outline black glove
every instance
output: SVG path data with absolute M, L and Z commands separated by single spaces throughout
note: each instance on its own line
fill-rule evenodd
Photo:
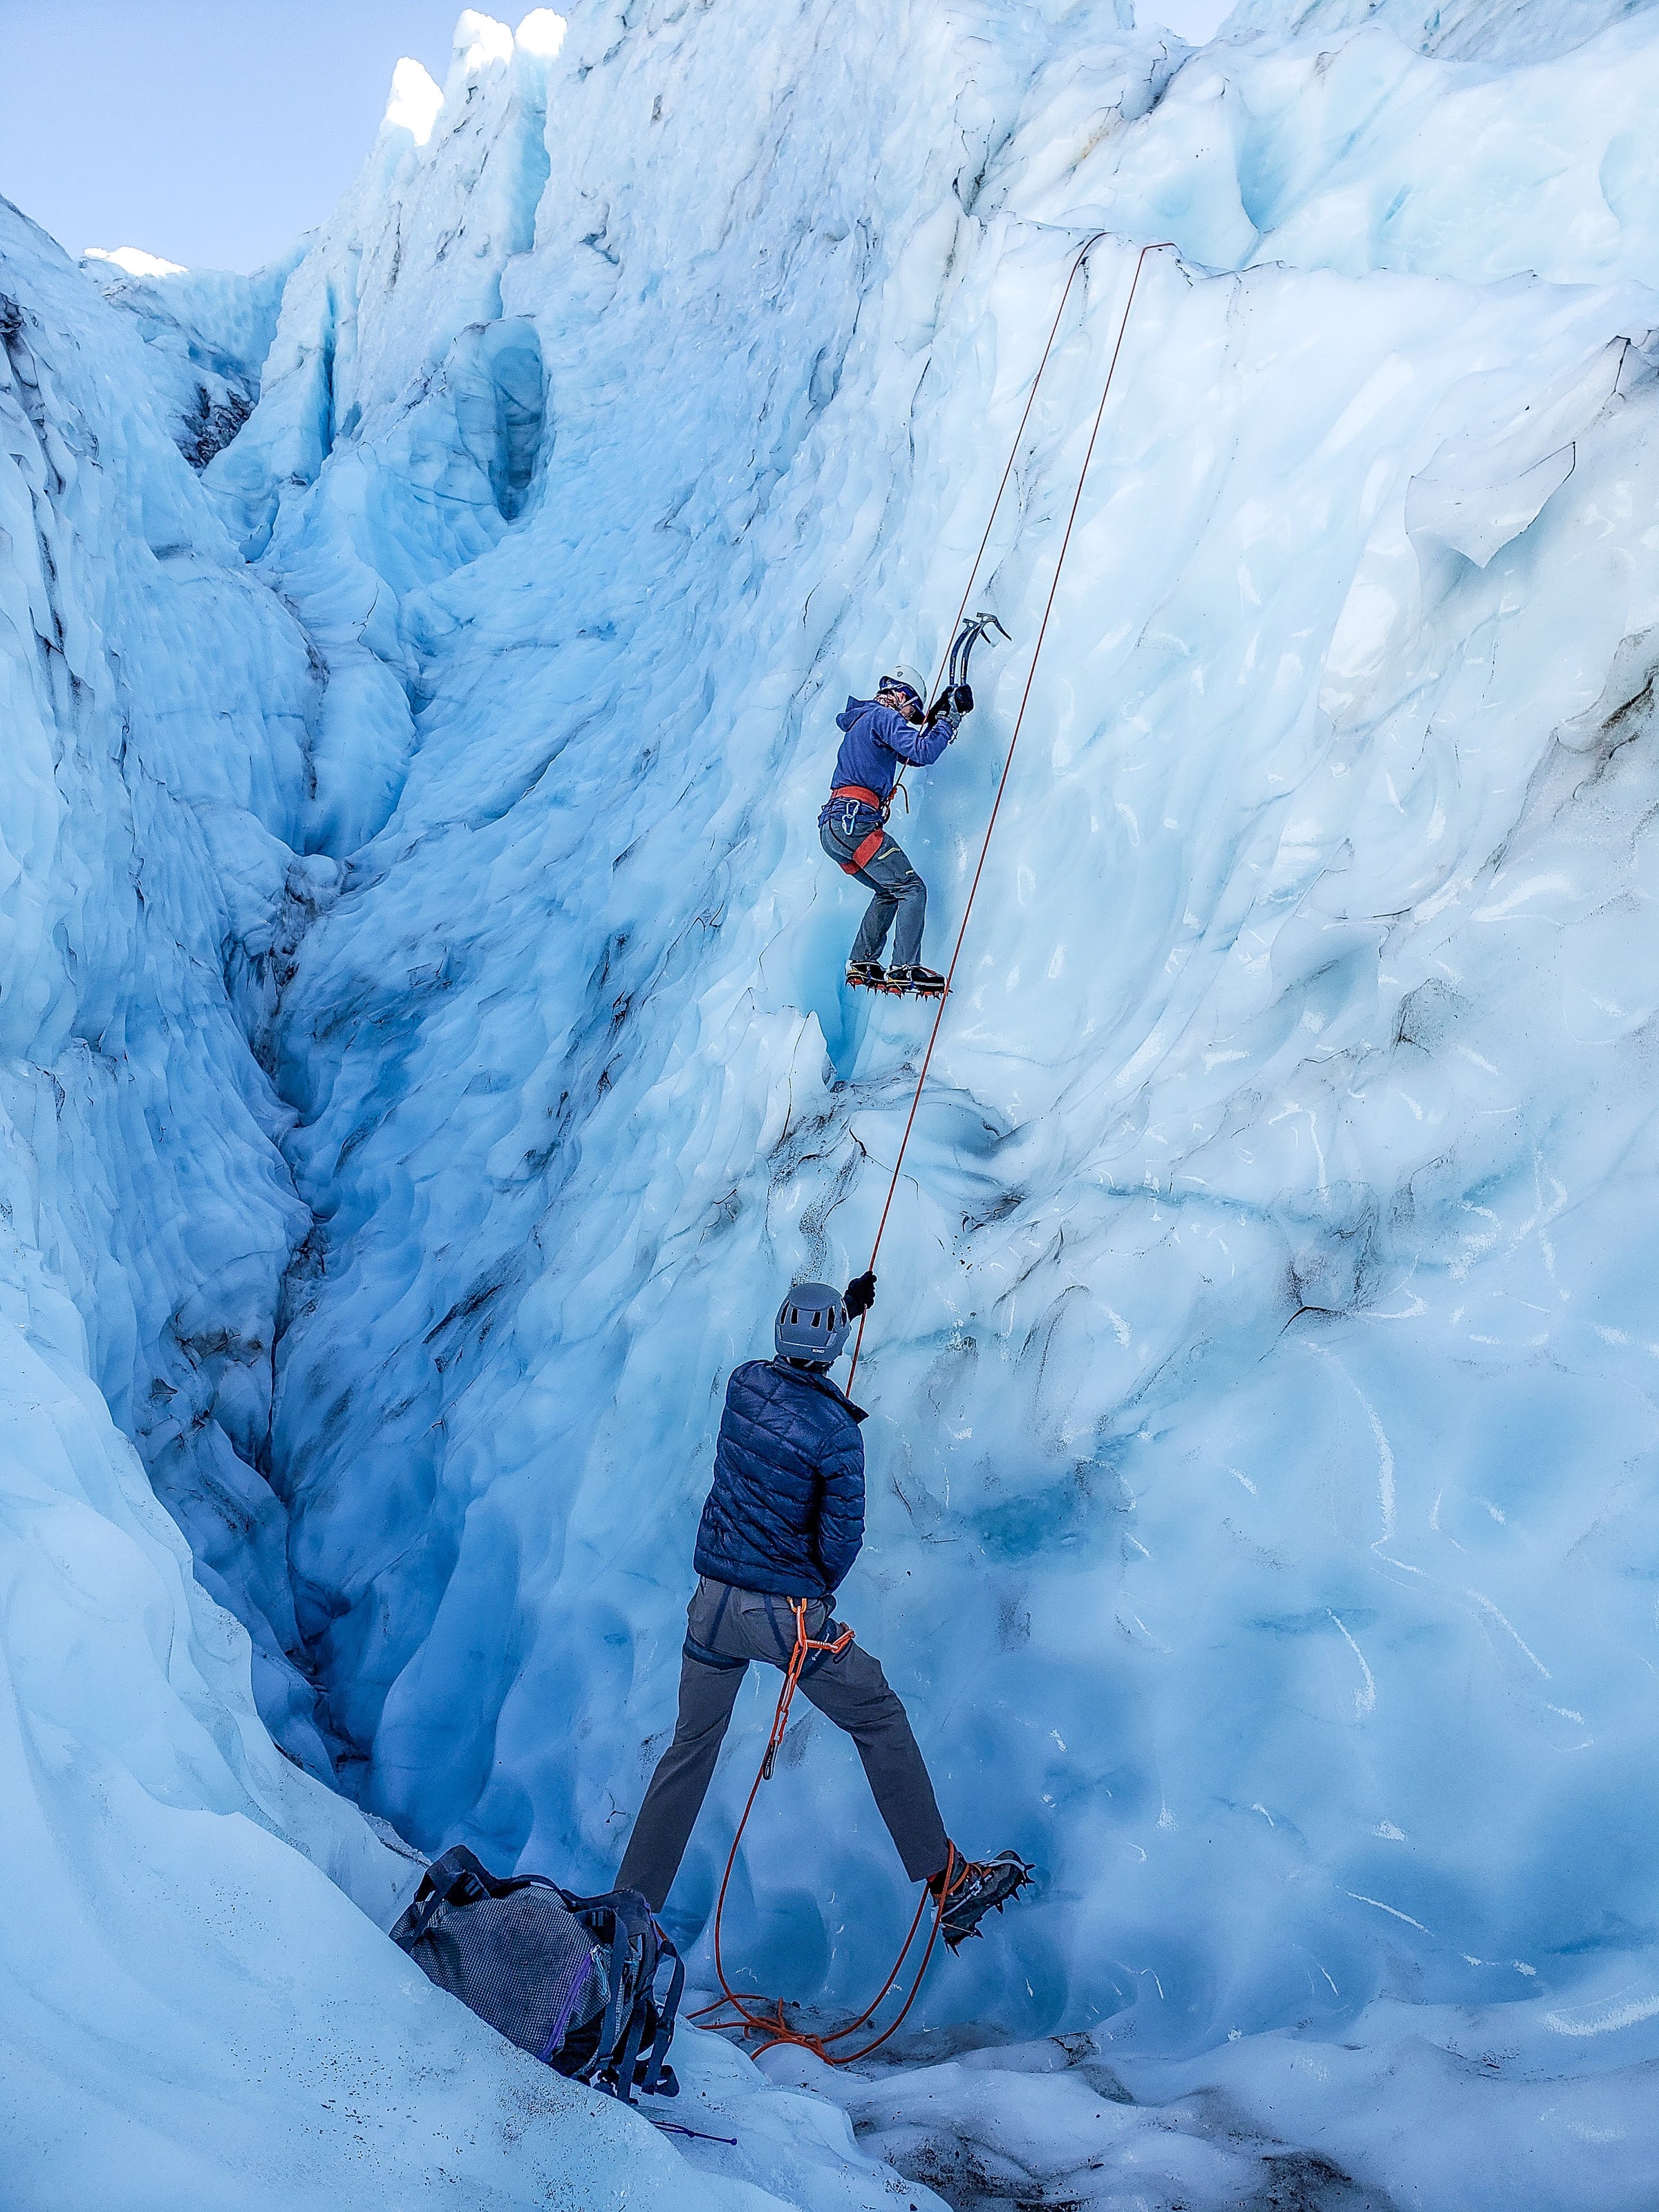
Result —
M 974 709 L 974 698 L 970 687 L 965 682 L 956 686 L 951 698 L 957 714 L 964 715 Z
M 876 1293 L 876 1278 L 873 1271 L 866 1271 L 848 1282 L 845 1294 L 845 1303 L 849 1317 L 859 1319 L 872 1307 Z

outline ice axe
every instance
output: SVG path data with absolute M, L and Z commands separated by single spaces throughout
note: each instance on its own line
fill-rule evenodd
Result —
M 966 684 L 973 647 L 994 630 L 1003 641 L 1012 642 L 1008 632 L 994 614 L 983 610 L 963 619 L 949 654 L 944 686 L 936 696 L 925 718 L 925 727 L 935 724 L 957 685 Z M 894 799 L 902 797 L 907 815 L 908 811 L 908 795 L 904 785 L 904 769 L 901 764 L 894 787 Z
M 974 647 L 994 630 L 1004 642 L 1012 642 L 1009 634 L 994 613 L 981 611 L 963 619 L 951 646 L 948 660 L 945 691 L 940 694 L 941 700 L 958 685 L 968 684 L 969 664 Z

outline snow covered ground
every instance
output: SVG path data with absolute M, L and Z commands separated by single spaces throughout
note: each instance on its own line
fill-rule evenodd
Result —
M 591 0 L 515 34 L 469 11 L 442 90 L 402 65 L 362 178 L 292 267 L 248 281 L 87 264 L 7 218 L 5 1324 L 16 1340 L 4 1632 L 19 1726 L 3 1818 L 56 1887 L 7 1942 L 28 1998 L 12 2136 L 89 2203 L 106 2146 L 155 2148 L 154 2201 L 265 2202 L 260 2160 L 295 2156 L 329 2200 L 536 2202 L 556 2170 L 588 2202 L 1644 2207 L 1659 2054 L 1650 1069 L 1656 1031 L 1652 673 L 1659 662 L 1659 13 L 1598 1 L 1249 0 L 1196 55 L 1100 0 Z M 970 1850 L 1013 1843 L 1042 1869 L 1041 1893 L 934 1972 L 896 2065 L 835 2076 L 690 2038 L 681 2155 L 513 2055 L 404 1971 L 383 1925 L 409 1863 L 325 1779 L 428 1850 L 462 1838 L 495 1862 L 606 1881 L 670 1719 L 691 1539 L 726 1369 L 763 1346 L 780 1285 L 864 1263 L 924 1032 L 839 987 L 860 895 L 827 866 L 815 818 L 835 713 L 895 658 L 931 665 L 953 613 L 1072 255 L 1107 233 L 1064 325 L 975 599 L 1015 644 L 975 667 L 981 708 L 898 830 L 933 890 L 929 951 L 955 931 L 1138 247 L 1149 259 L 883 1260 L 858 1395 L 870 1407 L 871 1539 L 842 1609 L 908 1698 L 950 1821 Z M 898 1869 L 847 1746 L 797 1722 L 752 1828 L 727 1923 L 756 1983 L 833 2014 L 877 1979 L 908 1914 Z M 707 1975 L 706 1920 L 762 1730 L 765 1685 L 747 1689 L 672 1921 Z M 258 404 L 234 439 L 201 441 L 196 393 Z

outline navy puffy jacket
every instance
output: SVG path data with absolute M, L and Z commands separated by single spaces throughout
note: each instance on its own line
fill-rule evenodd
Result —
M 749 1591 L 789 1596 L 827 1596 L 833 1594 L 862 1547 L 865 1501 L 864 1454 L 858 1424 L 865 1417 L 825 1374 L 798 1369 L 779 1361 L 750 1361 L 738 1367 L 730 1377 L 715 1456 L 714 1482 L 700 1522 L 694 1563 L 698 1572 Z

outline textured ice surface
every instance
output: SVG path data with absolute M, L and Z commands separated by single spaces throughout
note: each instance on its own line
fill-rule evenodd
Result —
M 235 436 L 258 398 L 261 370 L 270 345 L 286 280 L 302 256 L 303 243 L 277 262 L 248 277 L 222 271 L 190 271 L 131 249 L 91 249 L 81 264 L 112 302 L 135 318 L 149 352 L 149 379 L 175 441 L 191 466 L 202 468 Z
M 1509 178 L 1504 225 L 1448 222 L 1468 78 L 1380 33 L 1196 56 L 1151 106 L 1163 51 L 1078 18 L 964 33 L 803 7 L 636 26 L 579 10 L 555 59 L 475 46 L 422 154 L 383 155 L 291 285 L 260 411 L 215 470 L 266 574 L 331 637 L 387 635 L 414 750 L 384 828 L 337 862 L 337 895 L 302 942 L 275 1042 L 299 1188 L 319 1218 L 281 1369 L 274 1432 L 303 1621 L 371 1802 L 417 1832 L 605 1872 L 669 1716 L 688 1555 L 725 1369 L 761 1343 L 775 1284 L 862 1258 L 908 1091 L 916 1016 L 842 1001 L 836 975 L 857 899 L 823 868 L 813 831 L 835 705 L 885 654 L 937 651 L 1073 242 L 1097 214 L 1184 243 L 1149 269 L 1003 827 L 896 1212 L 866 1364 L 873 1540 L 847 1601 L 915 1705 L 963 1840 L 1018 1844 L 1048 1869 L 1047 1893 L 938 1978 L 930 2014 L 1030 2030 L 1127 2011 L 1154 2046 L 1351 2014 L 1380 1990 L 1489 2002 L 1644 1917 L 1652 1869 L 1633 1765 L 1650 1694 L 1640 1468 L 1653 1436 L 1629 1202 L 1647 1127 L 1644 728 L 1656 601 L 1647 291 L 1650 233 L 1528 187 L 1529 70 L 1494 80 L 1484 161 Z M 866 1982 L 903 1911 L 896 1869 L 849 1755 L 808 1719 L 748 1856 L 736 1927 L 758 1974 L 833 2002 Z M 1059 350 L 984 594 L 1029 641 L 1131 254 L 1109 242 Z M 975 728 L 927 783 L 906 832 L 948 927 L 1024 668 L 1018 649 L 988 666 Z M 512 417 L 469 443 L 492 356 L 465 317 L 500 292 L 495 347 L 539 352 L 544 425 L 523 508 L 499 494 Z M 1607 139 L 1658 52 L 1635 24 L 1559 63 L 1553 97 Z M 890 36 L 889 68 L 959 120 L 947 135 L 848 99 L 832 132 L 786 127 L 792 86 L 859 84 Z M 746 1771 L 735 1750 L 676 1898 L 696 1931 Z M 347 324 L 329 404 L 356 428 L 299 483 L 287 457 L 325 444 L 316 318 Z M 1383 57 L 1413 92 L 1414 132 L 1354 151 Z M 1358 255 L 1325 186 L 1343 167 L 1399 210 Z M 1252 223 L 1227 102 L 1279 85 L 1250 141 Z M 1592 284 L 1525 279 L 1575 247 Z M 465 271 L 453 304 L 414 240 Z
M 256 1649 L 261 1706 L 285 1743 L 414 1836 L 600 1884 L 671 1717 L 690 1546 L 726 1370 L 760 1347 L 780 1283 L 863 1263 L 913 1083 L 919 1016 L 839 989 L 859 896 L 825 866 L 814 832 L 841 699 L 884 659 L 939 652 L 1070 255 L 1101 224 L 978 589 L 1018 641 L 984 665 L 980 710 L 900 831 L 933 884 L 932 951 L 957 921 L 1135 249 L 1173 239 L 1148 264 L 1001 823 L 890 1230 L 858 1395 L 870 1407 L 871 1541 L 843 1604 L 909 1702 L 957 1838 L 1036 1858 L 1044 1887 L 933 1978 L 908 2053 L 940 2064 L 839 2088 L 873 2146 L 961 2203 L 1041 2191 L 1059 2203 L 1643 2206 L 1651 2191 L 1644 2079 L 1659 2052 L 1653 1698 L 1655 771 L 1658 15 L 1609 7 L 1260 10 L 1197 55 L 1127 28 L 1115 7 L 732 0 L 718 10 L 588 3 L 509 31 L 469 12 L 443 95 L 407 69 L 365 173 L 288 279 L 252 419 L 195 486 L 172 449 L 181 357 L 57 266 L 38 276 L 67 396 L 12 410 L 63 542 L 9 586 L 34 752 L 20 754 L 8 1166 L 73 1347 Z M 879 1978 L 908 1901 L 848 1747 L 805 1715 L 750 1832 L 727 1936 L 758 1982 L 831 2011 Z M 747 2100 L 730 2171 L 809 2203 L 880 2188 L 803 2105 L 787 2181 L 769 2105 L 732 2060 Z M 767 1686 L 751 1686 L 673 1902 L 695 1946 L 763 1730 Z M 416 2035 L 369 1973 L 361 2043 Z M 78 421 L 120 453 L 130 515 L 88 464 Z M 93 360 L 157 395 L 117 425 Z
M 166 373 L 151 406 L 140 338 L 40 234 L 0 204 L 0 1846 L 10 1875 L 0 1953 L 0 2123 L 6 2212 L 137 2208 L 468 2204 L 860 2212 L 895 2203 L 891 2172 L 856 2150 L 841 2114 L 773 2091 L 721 2043 L 681 2038 L 692 2124 L 741 2141 L 707 2185 L 645 2124 L 533 2065 L 428 1984 L 382 1936 L 419 1875 L 416 1858 L 271 1744 L 252 1694 L 295 1755 L 327 1771 L 289 1595 L 282 1510 L 264 1480 L 276 1304 L 289 1255 L 307 1226 L 273 1139 L 289 1119 L 249 1047 L 270 1007 L 283 937 L 310 880 L 298 861 L 307 732 L 323 675 L 298 622 L 246 570 L 167 433 Z
M 308 1224 L 271 1139 L 289 1118 L 248 1051 L 247 1034 L 265 1011 L 273 933 L 284 901 L 319 673 L 295 623 L 245 570 L 147 398 L 146 349 L 38 234 L 6 208 L 3 337 L 5 659 L 5 980 L 0 999 L 10 1224 L 43 1255 L 83 1318 L 91 1374 L 193 1548 L 204 1585 L 238 1610 L 253 1633 L 261 1701 L 295 1721 L 294 1749 L 325 1771 L 325 1754 L 308 1727 L 310 1696 L 287 1656 L 297 1650 L 282 1510 L 262 1478 L 281 1273 Z
M 275 1450 L 295 1501 L 299 1603 L 371 1801 L 418 1832 L 605 1874 L 671 1713 L 680 1601 L 723 1371 L 761 1342 L 774 1285 L 862 1258 L 908 1091 L 915 1017 L 843 1003 L 836 980 L 856 902 L 824 870 L 812 832 L 835 704 L 885 654 L 937 651 L 1072 243 L 1094 219 L 1184 247 L 1151 270 L 986 897 L 896 1214 L 866 1366 L 873 1540 L 848 1607 L 914 1703 L 953 1826 L 971 1845 L 1018 1842 L 1047 1869 L 1047 1893 L 937 1978 L 926 2016 L 1029 2031 L 1108 2015 L 1140 2048 L 1181 2051 L 1285 2027 L 1336 2034 L 1379 1992 L 1457 2006 L 1571 1988 L 1586 1948 L 1642 1942 L 1653 1869 L 1641 1763 L 1651 1682 L 1641 1468 L 1653 1437 L 1628 1201 L 1645 1127 L 1642 747 L 1654 599 L 1645 228 L 1601 196 L 1656 56 L 1627 26 L 1557 65 L 1576 165 L 1538 188 L 1534 74 L 1481 85 L 1377 33 L 1198 56 L 1164 92 L 1160 51 L 1024 21 L 954 48 L 918 13 L 884 65 L 957 119 L 949 135 L 851 102 L 831 132 L 787 128 L 789 87 L 861 82 L 890 27 L 805 9 L 636 27 L 579 11 L 551 74 L 516 57 L 466 81 L 379 216 L 359 199 L 284 312 L 297 360 L 312 301 L 354 299 L 353 369 L 334 398 L 362 428 L 306 489 L 258 457 L 300 419 L 280 392 L 221 466 L 247 541 L 314 621 L 393 623 L 419 746 L 384 830 L 350 857 L 283 1004 L 278 1078 L 302 1119 L 287 1150 L 323 1227 L 280 1383 Z M 847 1750 L 807 1720 L 747 1852 L 733 1926 L 757 1978 L 830 2007 L 867 1985 L 902 1921 L 897 1872 Z M 447 252 L 540 349 L 547 424 L 526 505 L 510 518 L 451 421 L 479 384 L 477 339 L 463 328 L 435 378 L 432 295 L 407 241 L 454 228 Z M 988 596 L 1028 641 L 1130 257 L 1109 246 L 1056 361 Z M 1023 667 L 1017 651 L 905 830 L 948 927 Z M 676 1896 L 685 1932 L 706 1913 L 765 1693 L 759 1688 Z M 442 207 L 492 114 L 538 218 Z M 396 544 L 380 556 L 363 524 L 433 449 L 452 456 L 441 511 L 404 489 Z M 538 100 L 558 110 L 545 182 L 515 133 Z
M 1364 25 L 1382 27 L 1402 41 L 1443 59 L 1502 65 L 1548 59 L 1569 52 L 1613 24 L 1648 13 L 1655 0 L 1241 0 L 1221 25 L 1218 36 L 1236 40 L 1251 33 L 1293 32 L 1321 41 Z
M 1308 2208 L 1310 2212 L 1388 2212 L 1394 2206 L 1550 2207 L 1550 2212 L 1636 2212 L 1650 2203 L 1659 2132 L 1648 2093 L 1653 2044 L 1640 2031 L 1659 2002 L 1651 1974 L 1634 1985 L 1614 1971 L 1580 2007 L 1551 2010 L 1539 2003 L 1457 2008 L 1378 1999 L 1329 2041 L 1283 2031 L 1236 2039 L 1187 2062 L 1141 2057 L 1109 2027 L 878 2074 L 839 2075 L 799 2054 L 779 2051 L 761 2061 L 773 2078 L 808 2087 L 846 2107 L 865 2146 L 944 2195 L 957 2212 L 995 2212 L 1011 2201 L 1117 2212 Z

